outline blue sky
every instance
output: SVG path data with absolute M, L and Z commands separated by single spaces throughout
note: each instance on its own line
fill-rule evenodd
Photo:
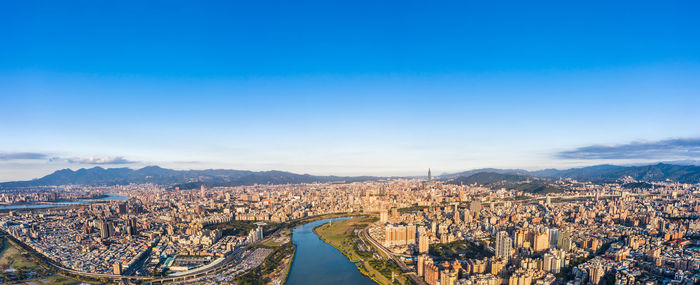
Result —
M 353 175 L 417 175 L 431 167 L 437 173 L 484 167 L 515 167 L 533 169 L 612 163 L 620 164 L 700 158 L 700 20 L 697 16 L 700 5 L 693 1 L 542 1 L 535 4 L 518 1 L 254 1 L 245 4 L 232 1 L 70 1 L 66 2 L 18 1 L 1 4 L 0 23 L 0 180 L 36 178 L 60 168 L 141 166 L 155 164 L 179 169 L 226 168 L 261 170 L 277 169 L 303 173 Z M 605 155 L 590 154 L 591 150 L 605 150 Z

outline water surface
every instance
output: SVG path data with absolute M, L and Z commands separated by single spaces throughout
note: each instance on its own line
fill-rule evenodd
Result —
M 365 276 L 360 273 L 355 264 L 350 262 L 342 253 L 330 245 L 320 240 L 312 230 L 316 226 L 330 222 L 331 218 L 308 223 L 294 228 L 292 240 L 297 247 L 295 257 L 286 284 L 295 285 L 322 284 L 342 285 L 349 284 L 376 284 L 370 278 Z M 348 219 L 348 217 L 343 218 L 332 218 L 333 221 Z
M 57 207 L 65 207 L 78 205 L 83 204 L 88 204 L 97 202 L 110 201 L 124 201 L 130 199 L 130 197 L 111 193 L 107 193 L 105 196 L 98 199 L 85 199 L 77 201 L 71 201 L 52 203 L 25 204 L 9 205 L 0 205 L 0 210 L 30 209 L 52 208 Z

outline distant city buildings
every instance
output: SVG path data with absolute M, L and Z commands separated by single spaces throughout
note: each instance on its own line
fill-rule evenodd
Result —
M 347 183 L 323 183 L 280 185 L 256 185 L 233 187 L 204 187 L 185 189 L 148 184 L 105 187 L 63 186 L 43 188 L 38 193 L 0 191 L 0 200 L 18 202 L 77 198 L 96 193 L 119 193 L 132 197 L 127 201 L 115 201 L 48 209 L 35 209 L 0 213 L 0 229 L 55 262 L 76 271 L 106 274 L 132 274 L 136 271 L 172 274 L 203 266 L 264 239 L 264 224 L 284 223 L 326 214 L 376 216 L 377 221 L 364 228 L 353 231 L 365 252 L 386 252 L 405 266 L 412 276 L 429 284 L 508 285 L 590 284 L 641 285 L 692 284 L 700 281 L 700 254 L 699 247 L 700 185 L 655 181 L 652 188 L 629 181 L 610 182 L 599 184 L 565 179 L 549 181 L 564 191 L 545 194 L 520 190 L 516 184 L 488 188 L 475 185 L 464 185 L 434 178 L 429 172 L 428 179 L 396 179 Z M 253 263 L 238 268 L 250 269 L 261 264 L 270 252 L 259 251 Z M 245 230 L 218 228 L 231 223 L 246 225 Z M 377 244 L 369 243 L 364 233 Z M 232 275 L 244 273 L 231 270 Z

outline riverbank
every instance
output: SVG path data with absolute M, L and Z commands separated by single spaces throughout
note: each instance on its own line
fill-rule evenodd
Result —
M 289 236 L 291 241 L 293 237 L 293 227 L 316 221 L 324 219 L 333 218 L 347 217 L 353 215 L 353 213 L 335 213 L 333 214 L 328 214 L 303 218 L 296 221 L 291 222 L 288 226 L 288 230 L 290 230 Z M 285 284 L 288 280 L 291 269 L 295 259 L 296 253 L 296 245 L 292 243 L 294 246 L 293 250 L 290 255 L 285 259 L 283 263 L 285 264 L 284 275 L 281 280 L 281 284 Z
M 294 249 L 288 259 L 286 265 L 283 278 L 282 279 L 282 284 L 284 284 L 286 283 L 289 276 L 296 252 L 296 244 L 294 248 Z
M 29 202 L 25 202 L 6 204 L 0 204 L 0 212 L 31 210 L 39 209 L 62 208 L 78 207 L 95 203 L 104 203 L 112 201 L 126 201 L 132 198 L 117 194 L 108 193 L 99 196 L 96 198 L 82 198 L 67 200 L 45 201 Z
M 355 263 L 350 262 L 344 254 L 329 244 L 323 241 L 313 230 L 318 226 L 331 222 L 330 219 L 323 219 L 295 227 L 293 231 L 293 243 L 297 245 L 297 250 L 287 280 L 286 284 L 291 285 L 322 284 L 345 285 L 368 285 L 377 284 L 371 278 L 359 271 Z M 333 218 L 332 224 L 342 220 L 349 219 L 349 217 Z
M 393 284 L 392 277 L 401 284 L 411 284 L 409 279 L 405 278 L 397 265 L 390 260 L 383 260 L 380 255 L 376 254 L 371 246 L 359 237 L 357 233 L 365 228 L 370 224 L 376 221 L 376 217 L 359 217 L 346 220 L 328 223 L 318 226 L 313 229 L 314 233 L 323 241 L 332 246 L 343 254 L 350 262 L 354 263 L 358 270 L 364 275 L 370 278 L 375 282 L 379 284 Z
M 240 275 L 233 280 L 243 284 L 285 284 L 288 278 L 295 259 L 297 250 L 296 245 L 292 241 L 292 237 L 294 228 L 325 219 L 343 217 L 350 215 L 352 213 L 334 213 L 307 217 L 280 223 L 264 222 L 267 224 L 263 228 L 265 233 L 272 233 L 265 242 L 255 245 L 254 248 L 263 248 L 272 249 L 273 251 L 270 255 L 266 257 L 260 265 Z M 241 221 L 238 220 L 216 225 L 211 225 L 210 228 L 221 229 L 227 235 L 244 235 L 252 229 L 256 227 L 256 221 Z
M 288 227 L 292 229 L 297 226 L 302 225 L 320 220 L 332 218 L 337 218 L 354 216 L 358 215 L 358 213 L 350 212 L 343 212 L 339 213 L 335 213 L 319 215 L 302 218 L 286 222 Z

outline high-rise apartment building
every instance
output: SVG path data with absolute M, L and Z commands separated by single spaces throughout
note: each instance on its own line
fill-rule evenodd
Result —
M 458 271 L 454 270 L 445 269 L 440 272 L 440 285 L 456 285 L 457 283 L 457 279 Z
M 503 257 L 506 259 L 510 258 L 512 247 L 512 241 L 507 232 L 503 231 L 501 231 L 497 233 L 496 238 L 496 244 L 495 249 L 497 258 L 498 257 Z
M 479 213 L 482 207 L 481 204 L 481 202 L 476 200 L 471 201 L 471 202 L 469 206 L 469 210 L 475 213 Z
M 419 236 L 419 253 L 423 254 L 428 253 L 429 249 L 429 246 L 430 242 L 428 237 L 427 234 L 424 233 Z
M 383 223 L 387 223 L 389 219 L 389 214 L 387 210 L 382 210 L 380 214 L 380 222 Z
M 557 248 L 560 249 L 567 251 L 570 249 L 571 243 L 570 232 L 568 231 L 563 230 L 558 233 L 557 240 Z
M 114 227 L 111 221 L 101 220 L 99 224 L 101 238 L 105 239 L 110 237 L 114 235 Z
M 533 238 L 532 247 L 533 245 L 533 251 L 538 252 L 543 251 L 549 249 L 549 237 L 547 233 L 548 232 L 541 232 L 539 231 L 534 233 Z
M 416 243 L 416 232 L 417 230 L 416 225 L 410 224 L 406 226 L 406 244 L 415 245 Z
M 600 284 L 601 281 L 605 273 L 605 270 L 601 263 L 597 263 L 595 264 L 589 268 L 589 282 L 592 284 L 596 285 Z
M 428 257 L 424 254 L 422 254 L 417 257 L 417 262 L 416 266 L 417 270 L 417 274 L 422 277 L 424 274 L 425 259 Z
M 385 238 L 384 245 L 388 247 L 393 246 L 404 246 L 410 244 L 415 244 L 416 240 L 416 225 L 401 225 L 397 226 L 393 225 L 387 225 L 385 229 Z

